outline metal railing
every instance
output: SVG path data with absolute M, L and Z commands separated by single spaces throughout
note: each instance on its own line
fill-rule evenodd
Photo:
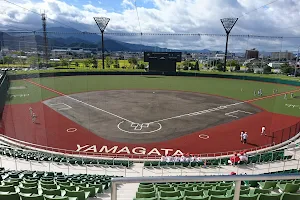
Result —
M 234 200 L 239 200 L 241 182 L 246 180 L 249 181 L 262 181 L 262 180 L 266 181 L 289 180 L 300 179 L 300 174 L 291 174 L 287 175 L 234 175 L 212 176 L 181 176 L 153 177 L 141 177 L 119 178 L 113 178 L 111 181 L 111 200 L 117 200 L 117 188 L 118 184 L 135 183 L 169 183 L 190 182 L 208 182 L 231 181 L 235 181 Z

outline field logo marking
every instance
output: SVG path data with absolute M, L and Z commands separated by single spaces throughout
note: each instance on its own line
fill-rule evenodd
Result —
M 240 112 L 245 113 L 250 115 L 253 114 L 253 113 L 241 110 L 235 110 L 237 111 L 234 111 L 230 112 L 224 114 L 227 116 L 233 117 L 236 118 L 240 118 L 237 116 L 233 114 Z
M 159 123 L 151 123 L 153 124 L 147 123 L 132 123 L 125 121 L 121 121 L 117 126 L 120 131 L 128 133 L 136 134 L 140 134 L 153 133 L 161 130 L 162 129 L 162 125 Z
M 208 135 L 204 134 L 200 134 L 199 137 L 200 138 L 206 140 L 210 138 Z

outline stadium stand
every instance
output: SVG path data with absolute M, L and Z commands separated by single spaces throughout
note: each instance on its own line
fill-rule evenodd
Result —
M 0 170 L 0 178 L 2 182 L 0 186 L 0 200 L 14 200 L 18 199 L 27 200 L 29 199 L 34 200 L 48 199 L 46 200 L 57 199 L 63 199 L 84 200 L 90 197 L 95 197 L 97 194 L 102 193 L 110 188 L 110 179 L 115 176 L 96 175 L 78 174 L 66 175 L 60 172 L 56 172 L 30 171 L 22 171 L 6 170 L 2 167 Z
M 132 161 L 112 160 L 99 159 L 85 158 L 80 158 L 76 157 L 59 155 L 42 152 L 36 151 L 25 150 L 18 148 L 13 148 L 9 146 L 1 147 L 0 145 L 0 155 L 2 155 L 15 158 L 28 160 L 43 161 L 48 161 L 55 162 L 59 164 L 83 165 L 98 166 L 119 166 L 128 167 L 132 166 L 133 162 Z
M 148 161 L 144 162 L 144 166 L 147 167 L 154 167 L 175 166 L 190 167 L 209 166 L 229 165 L 229 163 L 230 157 L 225 157 L 221 158 L 214 158 L 205 160 L 205 159 L 196 160 L 185 162 L 175 161 L 174 162 L 172 158 L 170 162 L 162 161 Z M 284 155 L 284 149 L 280 149 L 282 150 L 270 151 L 249 156 L 247 162 L 243 161 L 238 163 L 239 165 L 257 163 L 264 163 L 277 161 L 284 160 L 288 160 L 292 158 L 292 156 L 290 155 Z

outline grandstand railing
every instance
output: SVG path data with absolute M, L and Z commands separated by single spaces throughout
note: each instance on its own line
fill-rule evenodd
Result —
M 249 181 L 260 181 L 265 180 L 263 181 L 285 180 L 289 180 L 300 179 L 300 174 L 291 174 L 287 175 L 234 175 L 212 176 L 178 176 L 156 177 L 139 177 L 117 178 L 112 178 L 111 183 L 111 200 L 117 200 L 117 187 L 119 184 L 138 183 L 170 183 L 191 182 L 207 182 L 230 181 L 235 181 L 235 185 L 234 200 L 239 200 L 241 182 L 246 180 Z
M 134 159 L 143 160 L 157 160 L 161 158 L 161 156 L 155 156 L 131 154 L 120 154 L 108 153 L 90 152 L 86 152 L 70 150 L 52 147 L 36 144 L 24 141 L 9 137 L 5 135 L 2 135 L 3 137 L 27 148 L 36 148 L 36 150 L 43 150 L 55 152 L 63 154 L 69 154 L 75 156 L 80 156 L 103 157 L 109 159 L 129 159 L 136 160 Z M 209 158 L 227 156 L 240 152 L 247 152 L 251 153 L 252 152 L 256 153 L 260 150 L 266 149 L 275 145 L 278 145 L 295 137 L 300 133 L 300 122 L 286 128 L 272 132 L 269 137 L 270 137 L 270 143 L 262 146 L 245 149 L 236 150 L 232 151 L 210 153 L 194 154 L 193 155 L 204 158 Z

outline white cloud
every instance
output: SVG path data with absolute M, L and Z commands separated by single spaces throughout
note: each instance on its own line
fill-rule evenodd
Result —
M 225 33 L 219 19 L 226 17 L 241 17 L 232 31 L 232 34 L 241 34 L 297 36 L 300 32 L 300 22 L 298 22 L 300 15 L 300 1 L 296 0 L 280 0 L 268 6 L 252 12 L 251 11 L 272 1 L 250 0 L 157 0 L 144 0 L 148 2 L 151 1 L 154 7 L 150 8 L 142 7 L 142 0 L 137 3 L 142 32 L 159 33 Z M 48 17 L 69 25 L 83 31 L 98 31 L 93 18 L 95 16 L 108 16 L 111 20 L 106 31 L 113 32 L 140 32 L 140 29 L 134 4 L 134 0 L 123 0 L 121 5 L 124 9 L 120 12 L 105 10 L 102 6 L 108 7 L 101 1 L 99 7 L 87 2 L 81 7 L 77 7 L 67 3 L 62 0 L 45 0 L 35 3 L 28 0 L 14 0 L 15 3 L 32 10 L 39 12 L 46 10 Z M 219 37 L 206 37 L 154 36 L 143 36 L 142 39 L 138 36 L 130 37 L 114 37 L 118 39 L 150 45 L 160 44 L 163 47 L 175 48 L 210 49 L 217 49 L 222 50 L 225 45 L 225 38 Z M 8 25 L 21 27 L 29 29 L 37 29 L 41 28 L 41 22 L 39 16 L 5 2 L 4 1 L 2 7 L 6 8 L 3 13 L 0 13 L 0 24 L 2 28 Z M 242 38 L 231 38 L 229 49 L 236 50 L 244 50 L 247 48 L 253 48 L 270 49 L 283 50 L 288 49 L 295 50 L 300 43 L 300 39 L 285 39 L 279 42 L 272 39 L 263 40 Z M 49 25 L 54 26 L 62 26 L 59 24 L 48 21 Z M 290 29 L 280 29 L 280 27 L 298 26 Z

